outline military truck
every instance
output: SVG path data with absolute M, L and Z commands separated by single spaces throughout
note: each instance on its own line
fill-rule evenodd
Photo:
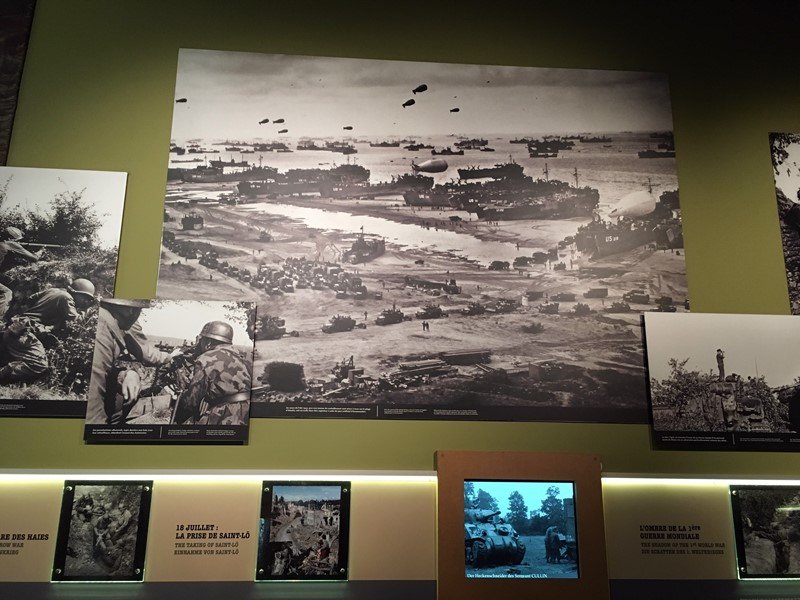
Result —
M 405 314 L 395 307 L 394 303 L 392 308 L 383 310 L 375 320 L 375 324 L 380 326 L 395 324 L 403 322 L 405 319 Z
M 640 289 L 627 292 L 623 295 L 623 300 L 630 303 L 639 304 L 649 304 L 650 296 L 643 290 Z
M 551 296 L 551 301 L 562 302 L 572 302 L 576 300 L 576 293 L 562 292 Z
M 439 319 L 437 318 L 447 317 L 447 314 L 443 311 L 441 307 L 437 305 L 433 305 L 429 304 L 429 305 L 424 306 L 421 310 L 417 311 L 415 315 L 417 319 Z
M 272 340 L 279 339 L 286 334 L 285 320 L 281 318 L 267 315 L 259 315 L 254 322 L 249 320 L 248 325 L 248 334 L 252 336 L 255 340 Z
M 477 302 L 470 302 L 466 307 L 461 309 L 461 314 L 465 316 L 471 316 L 483 314 L 486 312 L 486 308 L 481 304 Z
M 492 565 L 517 565 L 522 563 L 526 550 L 525 545 L 519 540 L 519 535 L 511 525 L 497 518 L 501 511 L 492 511 L 484 509 L 464 509 L 465 521 L 464 525 L 465 535 L 465 563 L 474 569 Z
M 322 333 L 329 333 L 352 331 L 356 325 L 356 321 L 348 315 L 334 315 L 327 323 L 322 326 Z
M 181 220 L 182 230 L 198 230 L 203 229 L 204 225 L 204 221 L 203 217 L 198 215 L 195 213 L 184 214 Z
M 559 310 L 559 303 L 555 302 L 549 302 L 541 304 L 537 307 L 540 313 L 547 314 L 558 314 Z
M 608 288 L 592 288 L 583 294 L 584 298 L 604 298 L 608 297 Z

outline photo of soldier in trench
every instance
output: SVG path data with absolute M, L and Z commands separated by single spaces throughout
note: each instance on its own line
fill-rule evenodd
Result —
M 150 482 L 129 482 L 77 483 L 67 482 L 65 501 L 68 505 L 63 509 L 53 575 L 56 580 L 90 581 L 101 580 L 142 580 L 143 549 L 145 545 L 149 504 Z M 143 504 L 143 496 L 147 496 L 148 504 Z
M 88 441 L 93 441 L 98 430 L 124 428 L 129 432 L 137 428 L 163 424 L 175 427 L 214 426 L 219 427 L 232 426 L 246 429 L 249 419 L 253 345 L 247 326 L 254 308 L 250 303 L 136 300 L 109 298 L 101 300 L 86 419 Z M 101 431 L 97 437 L 108 439 Z
M 579 577 L 576 517 L 574 499 L 574 485 L 570 482 L 468 481 L 464 481 L 464 510 L 465 574 L 466 578 L 575 579 Z M 507 499 L 507 508 L 503 511 L 502 500 Z
M 281 482 L 277 484 L 264 484 L 270 489 L 268 502 L 261 523 L 258 579 L 346 579 L 349 483 L 300 484 Z
M 734 522 L 737 540 L 737 556 L 742 577 L 800 577 L 800 489 L 796 486 L 731 486 L 734 512 Z
M 82 414 L 82 406 L 69 408 L 70 401 L 86 401 L 98 309 L 97 297 L 113 295 L 125 186 L 125 174 L 0 167 L 0 402 L 22 406 L 23 414 Z

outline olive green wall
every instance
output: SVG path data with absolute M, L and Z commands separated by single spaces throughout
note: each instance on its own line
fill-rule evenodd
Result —
M 164 187 L 178 49 L 182 47 L 314 55 L 515 65 L 662 71 L 670 75 L 692 308 L 697 311 L 787 313 L 788 307 L 767 134 L 771 131 L 800 131 L 798 52 L 795 48 L 799 19 L 792 3 L 640 1 L 618 2 L 380 1 L 360 2 L 169 0 L 38 0 L 13 135 L 8 165 L 125 171 L 129 173 L 118 294 L 142 298 L 155 292 Z M 431 469 L 436 449 L 580 451 L 601 454 L 607 472 L 637 472 L 788 475 L 800 471 L 800 455 L 651 452 L 647 426 L 574 424 L 256 420 L 252 425 L 250 445 L 234 448 L 83 446 L 80 420 L 0 419 L 0 468 L 170 468 Z

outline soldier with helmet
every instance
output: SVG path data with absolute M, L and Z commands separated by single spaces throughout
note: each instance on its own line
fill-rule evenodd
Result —
M 24 248 L 20 241 L 23 237 L 23 233 L 18 227 L 7 227 L 0 232 L 0 273 L 4 272 L 21 262 L 29 263 L 36 262 L 40 259 L 43 250 L 33 253 Z M 13 291 L 4 285 L 0 284 L 0 318 L 6 313 L 12 300 Z
M 157 366 L 166 364 L 179 354 L 180 350 L 169 353 L 160 351 L 152 345 L 144 334 L 138 322 L 142 309 L 150 306 L 150 301 L 104 298 L 100 303 L 91 378 L 88 394 L 86 423 L 91 424 L 121 424 L 141 392 L 143 371 L 139 365 Z M 120 361 L 121 356 L 131 357 L 129 361 Z
M 30 382 L 42 376 L 50 366 L 45 348 L 40 338 L 44 332 L 63 330 L 71 322 L 79 318 L 79 315 L 89 309 L 95 302 L 95 287 L 89 279 L 77 278 L 66 289 L 58 288 L 50 288 L 32 295 L 22 313 L 11 317 L 10 324 L 2 334 L 2 351 L 0 355 L 0 383 Z
M 188 385 L 178 399 L 173 416 L 173 423 L 179 424 L 188 423 L 206 425 L 245 425 L 248 419 L 252 376 L 249 366 L 242 355 L 233 346 L 233 327 L 224 321 L 212 321 L 204 325 L 198 337 L 197 348 L 198 354 L 193 365 L 192 375 Z

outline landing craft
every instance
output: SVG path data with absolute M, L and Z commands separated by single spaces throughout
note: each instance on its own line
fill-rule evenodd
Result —
M 188 99 L 184 97 L 185 98 L 180 98 L 175 101 L 177 103 L 185 103 L 189 100 Z
M 280 134 L 287 133 L 288 131 L 288 129 L 282 129 L 277 132 Z
M 638 191 L 626 195 L 617 202 L 609 214 L 610 217 L 618 217 L 622 216 L 629 217 L 639 217 L 652 213 L 656 206 L 656 199 L 652 193 L 648 191 Z
M 403 108 L 414 105 L 415 104 L 415 100 L 413 99 L 408 99 L 407 101 L 402 104 L 402 106 Z
M 412 93 L 417 94 L 415 93 L 420 93 L 425 92 L 428 88 L 429 87 L 425 84 L 421 84 L 412 90 Z
M 280 119 L 275 119 L 273 122 L 273 124 L 279 124 L 284 123 L 285 120 L 282 118 L 278 118 Z
M 259 123 L 260 124 L 264 124 L 269 123 L 269 119 L 267 118 L 260 120 Z
M 353 126 L 345 126 L 344 125 L 343 130 L 353 130 Z
M 412 161 L 412 169 L 415 173 L 419 172 L 432 173 L 440 173 L 446 171 L 448 167 L 448 163 L 442 159 L 431 159 L 418 164 L 417 164 Z
M 455 113 L 460 112 L 460 109 L 457 107 L 450 109 L 451 114 L 452 113 Z

